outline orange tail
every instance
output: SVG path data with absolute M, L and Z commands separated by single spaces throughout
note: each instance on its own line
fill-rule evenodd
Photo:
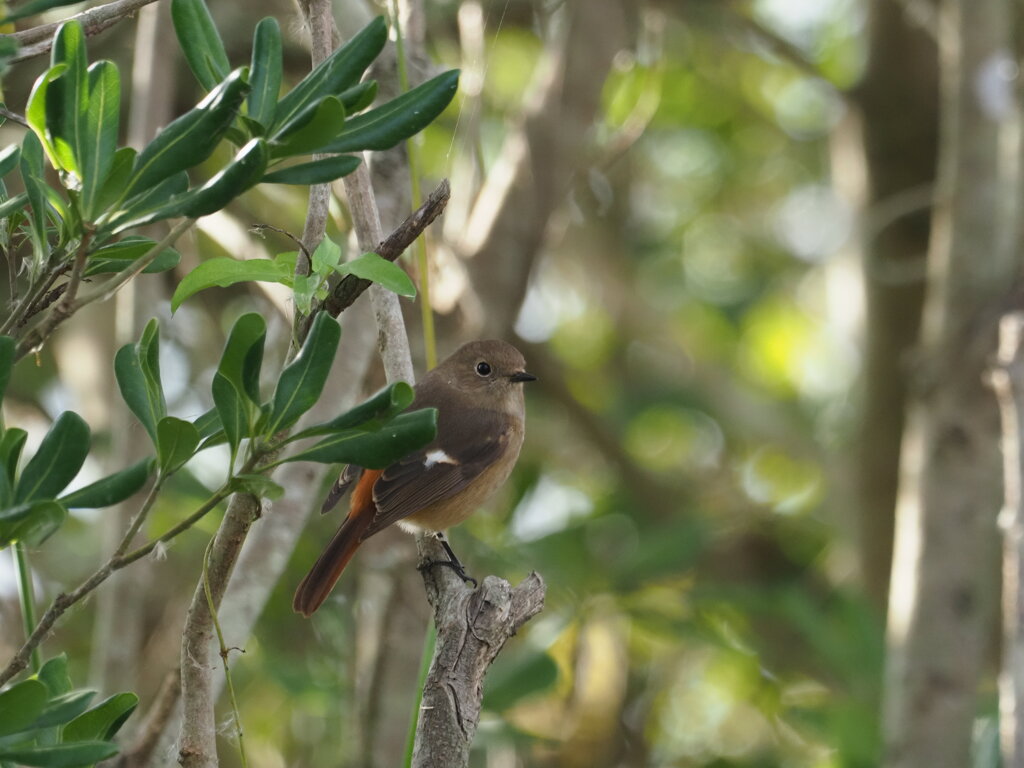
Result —
M 328 596 L 355 552 L 363 541 L 363 535 L 374 519 L 375 507 L 372 500 L 372 488 L 382 471 L 364 471 L 353 493 L 349 514 L 326 548 L 298 587 L 293 599 L 293 610 L 308 618 L 318 609 Z

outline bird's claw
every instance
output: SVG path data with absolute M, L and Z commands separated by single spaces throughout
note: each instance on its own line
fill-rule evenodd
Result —
M 464 582 L 472 584 L 473 589 L 478 588 L 478 581 L 467 573 L 461 563 L 449 560 L 447 561 L 439 560 L 437 561 L 431 561 L 423 563 L 417 566 L 418 570 L 422 571 L 438 566 L 451 568 Z

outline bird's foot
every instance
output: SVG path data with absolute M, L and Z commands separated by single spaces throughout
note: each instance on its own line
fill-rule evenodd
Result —
M 449 558 L 449 561 L 433 561 L 422 564 L 417 569 L 423 570 L 437 566 L 450 567 L 465 583 L 471 583 L 475 590 L 478 585 L 477 580 L 468 574 L 452 549 L 445 535 L 442 531 L 438 531 L 434 535 L 444 549 Z

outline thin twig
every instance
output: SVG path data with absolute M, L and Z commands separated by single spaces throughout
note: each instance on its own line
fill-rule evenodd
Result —
M 0 105 L 0 117 L 2 117 L 8 121 L 13 122 L 27 128 L 29 127 L 27 119 L 23 116 L 10 110 L 5 106 Z
M 426 229 L 444 210 L 450 198 L 450 186 L 448 180 L 443 180 L 439 186 L 428 196 L 427 200 L 386 238 L 377 245 L 374 252 L 386 260 L 395 261 Z M 325 308 L 332 316 L 336 316 L 349 306 L 370 286 L 372 282 L 347 274 L 335 287 L 331 294 L 325 301 Z
M 156 0 L 116 0 L 116 1 L 87 10 L 63 21 L 42 25 L 4 36 L 13 38 L 22 46 L 18 53 L 8 61 L 13 64 L 48 53 L 52 46 L 52 39 L 59 26 L 67 21 L 76 20 L 82 25 L 84 33 L 88 36 L 97 34 L 123 19 L 134 14 L 136 10 Z

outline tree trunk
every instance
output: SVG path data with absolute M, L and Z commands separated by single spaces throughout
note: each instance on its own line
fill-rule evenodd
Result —
M 888 627 L 889 654 L 884 704 L 885 764 L 891 768 L 959 768 L 968 765 L 977 685 L 993 619 L 996 551 L 996 514 L 999 504 L 998 416 L 993 396 L 983 385 L 983 373 L 994 345 L 998 306 L 1015 277 L 1015 263 L 999 230 L 1006 222 L 1000 214 L 1003 192 L 1000 186 L 998 144 L 1001 112 L 993 110 L 992 89 L 1010 86 L 998 80 L 998 60 L 1008 22 L 1004 0 L 946 0 L 941 9 L 940 34 L 942 113 L 938 201 L 932 229 L 928 293 L 922 334 L 926 356 L 919 370 L 921 389 L 910 415 L 904 449 Z

